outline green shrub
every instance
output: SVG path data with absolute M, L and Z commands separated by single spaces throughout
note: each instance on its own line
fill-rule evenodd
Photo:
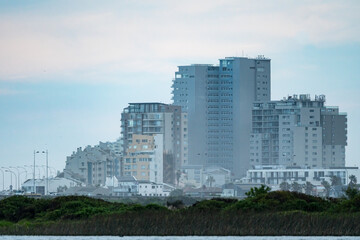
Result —
M 200 210 L 211 210 L 209 209 L 215 210 L 215 209 L 217 210 L 225 208 L 227 204 L 223 201 L 213 200 L 204 200 L 199 202 L 198 202 L 194 204 L 191 208 L 193 209 Z

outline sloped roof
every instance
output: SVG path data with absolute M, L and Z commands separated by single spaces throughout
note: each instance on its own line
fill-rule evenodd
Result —
M 184 193 L 194 193 L 198 192 L 207 193 L 222 193 L 222 188 L 214 187 L 198 188 L 194 188 L 188 187 L 183 189 Z
M 118 182 L 133 182 L 138 180 L 133 176 L 122 176 L 118 178 Z

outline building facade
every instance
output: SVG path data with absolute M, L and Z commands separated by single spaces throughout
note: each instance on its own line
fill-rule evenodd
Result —
M 188 126 L 188 164 L 193 165 L 200 165 L 208 167 L 222 167 L 231 170 L 234 176 L 243 176 L 250 165 L 248 160 L 249 152 L 249 141 L 251 125 L 251 112 L 253 101 L 269 101 L 271 81 L 270 76 L 270 60 L 260 56 L 255 59 L 236 57 L 232 57 L 220 59 L 219 66 L 215 66 L 206 64 L 197 64 L 185 66 L 179 66 L 173 81 L 173 104 L 181 107 L 183 112 L 187 112 Z
M 139 180 L 145 180 L 154 182 L 159 183 L 163 183 L 163 170 L 164 166 L 163 157 L 163 134 L 148 136 L 150 135 L 144 135 L 132 134 L 132 143 L 128 145 L 128 148 L 125 152 L 123 159 L 123 176 L 132 176 Z
M 137 177 L 131 176 L 124 176 L 126 177 L 121 177 L 119 180 L 118 186 L 113 189 L 113 195 L 115 196 L 128 197 L 132 196 L 155 197 L 165 197 L 169 196 L 171 191 L 175 189 L 175 188 L 170 186 L 166 184 L 161 184 L 148 181 L 144 180 L 139 180 L 135 178 Z
M 257 165 L 270 165 L 297 166 L 311 168 L 320 168 L 341 167 L 345 167 L 345 147 L 347 144 L 347 119 L 346 114 L 340 113 L 338 107 L 328 107 L 324 105 L 325 101 L 325 95 L 316 96 L 312 101 L 309 95 L 301 94 L 303 95 L 289 97 L 279 101 L 256 102 L 253 107 L 252 114 L 252 131 L 250 141 L 250 164 L 254 166 Z
M 151 136 L 158 135 L 163 135 L 163 182 L 173 184 L 175 183 L 175 171 L 180 168 L 183 163 L 187 161 L 187 121 L 185 120 L 188 114 L 183 114 L 180 106 L 177 106 L 160 103 L 130 103 L 128 107 L 123 110 L 121 117 L 121 129 L 124 153 L 133 142 L 133 135 L 147 135 Z
M 220 187 L 225 184 L 231 182 L 231 171 L 220 167 L 211 167 L 205 168 L 199 165 L 197 166 L 191 166 L 189 165 L 182 168 L 178 186 L 183 188 L 189 186 L 196 187 L 194 188 L 199 188 L 204 186 L 209 187 Z
M 49 178 L 47 183 L 46 179 L 36 179 L 35 182 L 35 188 L 36 190 L 34 192 L 34 181 L 33 179 L 29 179 L 24 182 L 21 186 L 21 188 L 26 194 L 35 193 L 45 195 L 47 186 L 49 186 L 48 193 L 50 195 L 58 193 L 64 191 L 69 188 L 82 185 L 82 182 L 78 181 L 74 179 L 70 179 L 58 177 L 54 177 L 56 178 Z
M 296 182 L 302 184 L 309 182 L 315 185 L 321 185 L 321 182 L 324 180 L 331 183 L 331 177 L 336 176 L 340 178 L 342 185 L 349 185 L 349 176 L 353 175 L 359 178 L 360 176 L 360 170 L 356 167 L 348 167 L 327 169 L 319 168 L 314 169 L 294 168 L 276 167 L 265 167 L 254 169 L 248 170 L 246 178 L 249 183 L 253 183 L 264 184 L 274 187 L 279 185 L 283 182 L 291 183 Z
M 99 144 L 93 147 L 89 146 L 83 149 L 79 147 L 76 152 L 73 152 L 72 155 L 67 157 L 66 164 L 64 171 L 65 177 L 70 177 L 79 180 L 84 183 L 88 185 L 92 185 L 97 186 L 105 185 L 107 177 L 111 177 L 115 176 L 119 178 L 121 169 L 120 162 L 120 157 L 108 147 L 108 144 L 100 142 Z

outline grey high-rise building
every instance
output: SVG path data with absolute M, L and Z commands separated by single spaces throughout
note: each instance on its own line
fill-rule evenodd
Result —
M 325 106 L 325 96 L 321 95 L 317 96 L 312 100 L 308 94 L 301 94 L 292 96 L 279 101 L 255 102 L 252 113 L 252 132 L 250 142 L 250 165 L 277 165 L 316 168 L 345 167 L 345 147 L 347 144 L 347 117 L 345 113 L 340 113 L 338 107 L 329 107 Z
M 251 126 L 251 115 L 252 105 L 254 101 L 269 101 L 271 81 L 270 76 L 270 60 L 260 56 L 254 59 L 239 57 L 228 57 L 220 59 L 219 66 L 207 64 L 196 64 L 185 66 L 179 66 L 173 82 L 173 104 L 181 106 L 183 111 L 188 113 L 188 163 L 194 165 L 202 165 L 207 167 L 214 166 L 223 167 L 232 171 L 233 176 L 243 176 L 249 167 L 249 141 Z

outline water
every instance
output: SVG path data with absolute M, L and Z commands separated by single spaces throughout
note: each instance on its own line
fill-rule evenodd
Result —
M 125 237 L 103 236 L 0 236 L 0 240 L 351 240 L 360 239 L 360 237 L 332 237 L 328 236 L 322 237 L 304 237 L 290 236 L 260 237 L 251 237 L 253 236 L 245 237 L 220 237 L 212 236 L 214 237 L 202 236 L 188 236 L 178 237 L 172 236 L 160 237 L 154 236 L 146 237 L 142 236 L 130 237 Z

